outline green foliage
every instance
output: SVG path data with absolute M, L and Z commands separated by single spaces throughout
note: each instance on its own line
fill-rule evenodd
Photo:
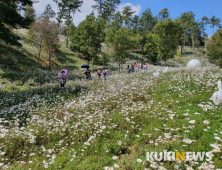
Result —
M 76 11 L 80 11 L 79 9 L 82 5 L 83 4 L 83 0 L 65 0 L 67 1 L 61 0 L 53 0 L 58 6 L 58 11 L 57 15 L 58 17 L 56 18 L 58 22 L 58 27 L 59 27 L 63 19 L 65 21 L 66 29 L 66 35 L 67 37 L 66 42 L 66 46 L 68 49 L 69 38 L 73 28 L 73 23 L 72 23 L 74 15 Z
M 157 36 L 154 36 L 154 41 L 157 46 L 158 52 L 158 58 L 166 62 L 167 59 L 172 58 L 173 58 L 177 51 L 179 43 L 180 38 L 182 35 L 182 28 L 180 22 L 180 20 L 176 20 L 167 19 L 167 20 L 158 22 L 154 29 L 154 34 Z
M 219 19 L 221 18 L 215 18 L 217 17 L 213 16 L 212 17 L 210 20 L 211 28 L 213 28 L 213 34 L 214 32 L 214 28 L 215 26 L 219 26 L 221 20 Z
M 181 50 L 178 50 L 176 55 L 175 58 L 175 59 L 177 62 L 181 62 L 182 60 L 181 54 Z
M 177 52 L 177 56 L 180 57 L 181 57 L 181 51 L 179 49 Z
M 106 43 L 111 45 L 115 57 L 115 61 L 119 64 L 123 64 L 128 53 L 127 50 L 129 50 L 132 46 L 132 40 L 130 36 L 130 31 L 129 29 L 124 27 L 117 28 L 119 29 L 113 28 L 107 29 L 106 34 Z
M 211 61 L 215 59 L 221 59 L 222 53 L 222 31 L 220 28 L 211 38 L 209 41 L 209 44 L 208 42 L 206 49 L 207 47 L 207 55 Z
M 146 9 L 142 14 L 140 20 L 140 24 L 142 28 L 142 30 L 146 32 L 150 32 L 154 27 L 157 23 L 158 22 L 158 18 L 153 16 L 153 15 L 150 8 Z
M 32 21 L 33 23 L 35 20 L 36 16 L 35 9 L 33 7 L 27 6 L 25 11 L 24 16 L 25 18 Z
M 107 65 L 110 60 L 110 54 L 107 52 L 101 52 L 99 56 L 99 60 L 101 61 L 103 65 Z
M 38 52 L 38 61 L 40 61 L 41 57 L 41 52 L 43 44 L 43 36 L 44 28 L 42 22 L 43 24 L 43 19 L 39 19 L 30 26 L 27 37 L 27 42 L 33 45 L 37 48 Z
M 165 8 L 161 10 L 158 14 L 161 20 L 167 20 L 165 19 L 169 18 L 170 12 L 169 14 L 168 8 Z
M 22 27 L 26 28 L 30 25 L 32 21 L 29 19 L 22 16 L 21 17 L 20 11 L 25 9 L 27 5 L 33 6 L 32 5 L 33 2 L 30 0 L 15 0 L 17 1 L 11 0 L 3 1 L 5 2 L 1 1 L 0 4 L 0 37 L 1 37 L 0 41 L 3 41 L 9 44 L 14 45 L 21 46 L 21 43 L 18 42 L 19 38 L 20 40 L 19 36 L 18 36 L 12 32 L 11 28 L 15 28 Z M 21 4 L 19 7 L 18 4 Z
M 158 55 L 157 50 L 158 52 L 157 45 L 155 43 L 154 38 L 156 35 L 152 33 L 148 33 L 146 39 L 146 45 L 145 43 L 144 51 L 148 59 L 152 60 L 151 61 L 155 63 L 157 60 L 157 53 Z
M 70 48 L 72 51 L 81 53 L 85 58 L 84 59 L 88 61 L 88 63 L 101 52 L 101 44 L 104 40 L 103 23 L 101 20 L 96 20 L 96 19 L 93 13 L 86 17 L 86 20 L 82 21 L 79 25 L 74 33 L 71 37 L 71 41 L 72 43 Z
M 139 24 L 140 18 L 138 15 L 134 15 L 134 16 L 131 21 L 131 25 L 130 23 L 131 27 L 131 29 L 136 30 L 138 30 L 140 23 Z
M 122 20 L 123 20 L 125 25 L 128 26 L 131 24 L 132 16 L 135 12 L 134 10 L 133 12 L 131 6 L 127 6 L 125 7 L 124 8 L 122 12 Z
M 97 4 L 92 6 L 93 8 L 97 10 L 99 15 L 99 19 L 102 19 L 107 22 L 111 22 L 110 21 L 115 15 L 115 13 L 116 9 L 120 2 L 120 0 L 94 0 Z
M 48 4 L 45 8 L 44 13 L 43 11 L 42 17 L 47 18 L 47 19 L 54 18 L 56 14 L 53 10 L 50 4 Z
M 216 64 L 220 67 L 222 68 L 222 58 L 219 58 Z
M 180 17 L 181 23 L 181 25 L 183 29 L 183 43 L 180 44 L 184 46 L 185 46 L 187 39 L 189 42 L 189 34 L 191 30 L 193 24 L 195 20 L 195 13 L 194 15 L 192 11 L 189 12 L 183 13 L 182 13 Z
M 119 65 L 119 71 L 120 69 L 120 65 L 124 63 L 125 61 L 126 55 L 127 57 L 128 51 L 126 50 L 130 50 L 133 46 L 134 41 L 135 42 L 139 42 L 139 35 L 138 38 L 133 38 L 129 29 L 125 27 L 122 27 L 122 22 L 120 13 L 117 13 L 113 22 L 108 25 L 108 29 L 106 31 L 106 38 L 105 40 L 106 44 L 109 44 L 113 50 L 113 53 L 114 59 Z
M 130 31 L 130 34 L 131 38 L 130 36 L 132 43 L 132 47 L 130 48 L 136 49 L 140 48 L 141 44 L 141 42 L 143 38 L 140 33 L 141 32 L 135 31 Z
M 210 22 L 210 19 L 208 17 L 204 16 L 203 16 L 201 20 L 202 20 L 203 24 L 206 25 L 206 29 L 207 31 L 207 26 Z
M 200 38 L 202 33 L 204 29 L 204 27 L 203 22 L 200 22 L 196 21 L 198 22 L 193 22 L 193 24 L 191 28 L 192 45 L 197 48 L 198 47 L 200 46 L 200 42 L 201 38 Z
M 72 17 L 72 13 L 74 15 L 75 12 L 82 6 L 83 2 L 82 0 L 65 0 L 67 1 L 61 0 L 53 0 L 57 5 L 59 10 L 57 14 L 58 15 L 57 20 L 59 25 L 61 23 L 62 19 L 65 19 L 65 22 L 70 21 L 71 21 Z

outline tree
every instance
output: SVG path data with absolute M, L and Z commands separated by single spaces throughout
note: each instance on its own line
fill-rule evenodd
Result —
M 101 50 L 102 43 L 104 39 L 103 26 L 102 22 L 99 21 L 101 20 L 96 20 L 96 19 L 93 13 L 89 15 L 88 15 L 85 20 L 81 22 L 77 28 L 74 33 L 75 34 L 71 36 L 71 40 L 72 44 L 71 43 L 70 49 L 75 52 L 77 52 L 83 55 L 85 60 L 87 60 L 87 64 L 88 63 L 96 57 L 97 57 Z
M 108 44 L 112 47 L 113 51 L 114 60 L 119 64 L 119 73 L 120 71 L 120 67 L 124 62 L 125 64 L 125 59 L 128 53 L 127 50 L 130 50 L 132 47 L 132 42 L 133 44 L 132 38 L 130 34 L 130 30 L 128 28 L 124 27 L 122 27 L 122 23 L 120 18 L 117 14 L 113 22 L 109 24 L 108 28 L 106 31 L 106 37 L 105 41 L 107 45 Z
M 211 28 L 213 28 L 213 34 L 214 32 L 214 28 L 216 24 L 217 20 L 216 22 L 216 17 L 214 15 L 210 20 Z
M 220 18 L 216 18 L 214 15 L 210 20 L 211 28 L 213 28 L 213 34 L 214 32 L 214 27 L 217 26 L 219 27 L 221 19 L 220 21 Z
M 115 16 L 115 12 L 117 7 L 118 4 L 119 6 L 120 0 L 94 0 L 97 4 L 92 6 L 94 9 L 98 11 L 98 15 L 99 19 L 102 19 L 106 21 L 107 22 L 108 22 L 112 19 L 111 18 Z
M 207 30 L 207 26 L 210 22 L 209 18 L 205 16 L 203 16 L 202 19 L 203 23 L 206 27 L 206 32 Z
M 156 24 L 157 24 L 158 20 L 157 16 L 155 17 L 153 16 L 150 8 L 146 9 L 142 14 L 139 22 L 140 23 L 140 27 L 139 32 L 142 37 L 140 44 L 141 44 L 142 51 L 144 51 L 143 49 L 146 43 L 146 37 L 147 33 L 151 32 Z
M 216 20 L 216 25 L 219 29 L 220 28 L 220 24 L 221 20 L 222 19 L 218 18 Z
M 0 2 L 0 40 L 12 45 L 16 45 L 21 46 L 21 43 L 18 42 L 19 38 L 20 40 L 19 36 L 18 36 L 12 32 L 11 28 L 18 29 L 19 27 L 28 28 L 32 21 L 22 16 L 19 12 L 26 9 L 27 6 L 32 6 L 33 2 L 30 0 L 5 0 Z
M 204 47 L 206 51 L 206 44 L 208 39 L 208 35 L 205 31 L 203 35 L 204 37 Z
M 147 35 L 146 42 L 144 49 L 144 51 L 148 59 L 149 59 L 153 62 L 155 63 L 157 60 L 157 54 L 158 56 L 157 50 L 158 52 L 157 45 L 155 43 L 154 38 L 156 35 L 152 33 L 148 33 Z
M 140 23 L 143 30 L 147 33 L 151 31 L 154 27 L 158 21 L 157 17 L 155 17 L 153 16 L 150 8 L 146 9 L 142 14 L 140 19 Z
M 209 44 L 208 42 L 206 49 L 207 47 L 207 56 L 209 57 L 210 61 L 217 59 L 218 61 L 218 58 L 221 62 L 222 58 L 222 30 L 220 29 L 218 29 L 214 35 L 213 35 L 209 41 Z M 222 63 L 219 63 L 221 67 L 221 65 Z
M 35 21 L 36 16 L 35 9 L 33 7 L 27 6 L 24 14 L 25 19 L 27 19 L 33 22 Z
M 57 26 L 55 21 L 51 21 L 47 18 L 40 18 L 30 26 L 28 34 L 28 42 L 32 44 L 37 48 L 39 53 L 38 56 L 38 61 L 40 61 L 40 58 L 42 49 L 46 49 L 47 52 L 49 57 L 49 61 L 48 66 L 50 70 L 51 68 L 51 60 L 53 53 L 58 47 L 58 40 L 59 30 Z
M 44 31 L 43 26 L 43 19 L 40 18 L 40 19 L 35 22 L 30 26 L 28 34 L 28 38 L 27 38 L 29 43 L 33 44 L 37 49 L 38 51 L 38 61 L 39 63 L 40 59 L 43 43 L 43 35 Z
M 134 18 L 133 16 L 130 26 L 131 24 L 131 29 L 136 30 L 138 30 L 140 26 L 139 20 L 140 22 L 140 17 L 138 15 L 134 15 Z
M 130 25 L 132 18 L 132 17 L 135 12 L 134 10 L 133 12 L 131 6 L 128 6 L 124 7 L 124 8 L 122 12 L 122 18 L 124 22 L 125 25 L 128 26 Z
M 42 15 L 43 18 L 47 18 L 48 19 L 54 18 L 56 14 L 53 10 L 50 4 L 48 4 L 45 9 Z
M 158 14 L 161 20 L 165 20 L 169 17 L 170 13 L 169 14 L 168 8 L 165 8 L 161 10 Z
M 186 44 L 186 39 L 188 38 L 189 40 L 189 32 L 190 32 L 192 27 L 195 20 L 194 16 L 195 18 L 195 16 L 191 10 L 190 12 L 182 13 L 180 19 L 181 19 L 181 23 L 183 30 L 183 43 L 181 43 L 181 53 L 182 55 L 182 50 L 183 48 Z
M 55 21 L 51 21 L 47 19 L 43 19 L 41 25 L 42 23 L 43 33 L 43 42 L 46 47 L 48 53 L 49 59 L 49 69 L 51 69 L 51 60 L 53 52 L 58 46 L 58 40 L 59 30 L 57 26 L 57 23 Z
M 193 22 L 193 24 L 191 28 L 191 32 L 192 46 L 197 48 L 200 44 L 200 38 L 202 33 L 204 29 L 204 27 L 203 22 L 199 21 L 195 21 L 197 22 Z
M 58 15 L 57 19 L 58 23 L 58 27 L 59 27 L 63 19 L 64 21 L 65 19 L 65 23 L 67 27 L 67 31 L 66 36 L 67 34 L 66 45 L 67 49 L 68 47 L 69 38 L 72 22 L 73 24 L 73 20 L 75 12 L 78 11 L 80 12 L 79 8 L 82 6 L 83 2 L 83 0 L 53 0 L 58 6 L 59 12 L 56 14 Z
M 181 24 L 179 19 L 175 20 L 168 18 L 167 20 L 163 21 L 162 20 L 158 22 L 153 31 L 156 36 L 154 36 L 154 42 L 157 46 L 158 58 L 164 61 L 166 66 L 166 60 L 170 58 L 173 58 L 176 53 L 179 46 L 179 42 L 182 35 L 182 29 Z

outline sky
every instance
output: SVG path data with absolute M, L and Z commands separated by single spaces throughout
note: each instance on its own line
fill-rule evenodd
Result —
M 121 4 L 117 7 L 120 12 L 125 6 L 129 5 L 131 6 L 133 11 L 135 11 L 135 15 L 139 15 L 139 16 L 148 8 L 150 8 L 154 16 L 158 15 L 159 11 L 167 7 L 171 18 L 175 18 L 179 17 L 182 13 L 192 11 L 195 15 L 195 19 L 200 21 L 203 16 L 208 16 L 206 17 L 211 18 L 213 15 L 214 17 L 222 19 L 222 13 L 221 9 L 222 5 L 222 0 L 121 0 Z M 91 6 L 96 4 L 94 0 L 83 0 L 84 2 L 80 9 L 81 13 L 77 12 L 74 17 L 74 23 L 77 27 L 78 26 L 80 22 L 84 20 L 88 14 L 90 14 L 93 10 Z M 42 14 L 47 4 L 51 5 L 54 11 L 57 11 L 57 7 L 54 1 L 52 0 L 40 0 L 40 2 L 35 4 L 34 5 L 37 15 Z M 208 24 L 207 28 L 207 32 L 209 36 L 213 34 L 213 29 Z

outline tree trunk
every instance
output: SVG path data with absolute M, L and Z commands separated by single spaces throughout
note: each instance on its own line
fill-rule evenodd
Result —
M 87 60 L 87 64 L 89 65 L 89 60 Z
M 48 51 L 49 55 L 49 70 L 51 70 L 51 56 L 52 50 L 50 46 Z
M 67 33 L 66 47 L 67 49 L 68 47 L 68 41 L 69 37 Z
M 39 48 L 38 61 L 39 63 L 40 61 L 41 49 L 41 45 L 40 44 Z
M 184 30 L 184 48 L 185 46 L 185 34 L 186 32 Z
M 120 72 L 120 62 L 119 64 L 119 74 Z
M 193 37 L 191 37 L 192 41 L 192 46 L 194 49 L 194 42 Z

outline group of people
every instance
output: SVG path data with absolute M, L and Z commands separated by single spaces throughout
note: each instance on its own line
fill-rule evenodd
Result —
M 135 71 L 135 67 L 143 69 L 147 69 L 147 64 L 145 63 L 134 62 L 131 66 L 131 68 L 128 64 L 126 68 L 127 74 L 133 73 Z
M 108 74 L 108 72 L 110 68 L 107 70 L 104 66 L 103 70 L 100 68 L 97 69 L 97 79 L 100 79 L 102 74 L 103 77 L 104 79 L 105 80 Z M 91 74 L 89 69 L 88 68 L 82 73 L 85 74 L 85 79 L 87 80 L 91 80 L 92 79 Z
M 109 67 L 108 71 L 104 66 L 103 70 L 100 68 L 98 68 L 97 73 L 97 79 L 100 79 L 102 74 L 103 77 L 104 79 L 105 80 L 108 74 L 108 72 L 110 69 Z M 61 74 L 59 79 L 60 81 L 61 87 L 64 87 L 66 83 L 66 80 L 65 71 L 61 71 Z M 88 68 L 82 73 L 85 74 L 85 80 L 90 80 L 92 79 L 91 74 L 89 68 Z
M 128 64 L 126 68 L 127 74 L 133 73 L 135 71 L 135 67 L 143 69 L 147 69 L 147 64 L 145 63 L 134 62 L 131 66 L 131 68 Z M 105 80 L 108 74 L 108 72 L 110 69 L 110 67 L 107 71 L 106 67 L 103 67 L 103 71 L 101 68 L 98 68 L 96 74 L 97 72 L 97 78 L 98 80 L 101 79 L 101 75 L 104 79 Z M 60 79 L 61 87 L 65 87 L 64 86 L 66 83 L 65 71 L 62 71 L 61 74 Z M 85 74 L 85 80 L 90 80 L 92 79 L 91 74 L 89 68 L 88 68 L 82 73 Z
M 143 69 L 147 69 L 147 64 L 146 63 L 134 62 L 133 66 L 139 68 Z

